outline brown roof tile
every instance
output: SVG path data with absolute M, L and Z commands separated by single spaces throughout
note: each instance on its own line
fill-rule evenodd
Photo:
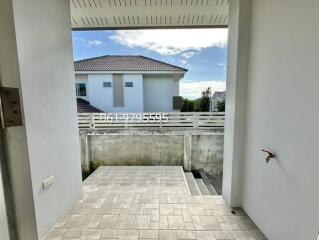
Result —
M 119 56 L 105 55 L 107 56 L 102 56 L 94 58 L 87 59 L 76 61 L 74 63 L 75 71 L 182 71 L 186 73 L 187 69 L 169 64 L 161 61 L 142 56 Z

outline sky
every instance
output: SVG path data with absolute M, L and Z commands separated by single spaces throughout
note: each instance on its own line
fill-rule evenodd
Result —
M 180 84 L 180 95 L 186 98 L 194 99 L 201 96 L 201 92 L 208 87 L 212 87 L 212 92 L 225 90 L 227 53 L 227 37 L 228 33 L 227 29 L 169 29 L 165 30 L 143 30 L 89 31 L 72 31 L 74 60 L 78 60 L 93 57 L 105 55 L 142 55 L 159 60 L 188 69 L 188 70 Z

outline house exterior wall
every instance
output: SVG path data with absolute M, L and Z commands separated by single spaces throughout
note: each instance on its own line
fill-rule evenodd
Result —
M 319 170 L 318 153 L 319 115 L 317 103 L 319 102 L 318 60 L 319 52 L 318 44 L 319 40 L 318 16 L 319 2 L 315 0 L 300 1 L 252 0 L 252 18 L 249 71 L 247 99 L 245 159 L 243 176 L 242 203 L 245 210 L 270 240 L 284 240 L 317 239 L 319 227 Z M 265 148 L 275 152 L 277 157 L 266 164 L 261 148 Z
M 123 74 L 124 82 L 133 82 L 133 87 L 124 87 L 124 107 L 113 107 L 113 79 L 112 74 L 75 74 L 76 83 L 87 83 L 87 97 L 80 97 L 90 102 L 90 104 L 106 112 L 168 112 L 173 111 L 173 96 L 179 96 L 179 78 L 172 74 L 168 75 L 155 74 L 151 75 L 135 74 Z M 103 87 L 103 82 L 112 82 L 112 87 L 109 88 Z
M 144 112 L 173 112 L 173 96 L 178 96 L 179 90 L 179 82 L 174 75 L 144 75 Z
M 124 98 L 125 110 L 121 110 L 127 112 L 143 112 L 144 110 L 143 88 L 143 75 L 131 74 L 129 75 L 124 75 L 124 85 L 126 81 L 127 82 L 133 82 L 133 88 L 127 87 L 124 86 Z
M 211 111 L 218 111 L 217 105 L 218 107 L 218 102 L 220 102 L 224 100 L 225 100 L 225 95 L 216 95 L 214 93 L 211 99 Z
M 89 74 L 88 79 L 87 90 L 88 96 L 87 100 L 91 103 L 90 104 L 106 112 L 143 112 L 143 76 L 140 74 L 123 74 L 124 82 L 133 82 L 133 86 L 132 88 L 124 86 L 124 107 L 113 107 L 113 79 L 112 74 Z M 103 82 L 112 82 L 112 87 L 103 87 Z M 81 82 L 81 78 L 78 78 L 77 82 Z
M 112 112 L 113 108 L 113 92 L 112 88 L 104 88 L 103 86 L 103 82 L 112 82 L 112 75 L 110 74 L 92 74 L 88 75 L 88 87 L 87 85 L 88 90 L 89 100 L 90 104 L 106 112 Z

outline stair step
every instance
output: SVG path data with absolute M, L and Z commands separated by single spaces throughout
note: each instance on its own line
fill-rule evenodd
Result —
M 199 170 L 200 175 L 205 184 L 207 188 L 210 193 L 210 195 L 218 195 L 217 191 L 215 189 L 211 183 L 210 182 L 204 171 L 205 170 L 200 169 L 202 170 Z
M 194 196 L 201 195 L 201 194 L 200 190 L 192 173 L 193 172 L 185 172 L 185 176 L 188 187 L 191 194 L 192 195 Z
M 218 194 L 215 189 L 212 185 L 206 185 L 207 188 L 210 193 L 210 195 L 212 195 L 217 196 Z
M 199 187 L 199 189 L 201 193 L 201 195 L 210 195 L 210 193 L 205 184 L 203 180 L 201 179 L 195 179 L 198 187 Z

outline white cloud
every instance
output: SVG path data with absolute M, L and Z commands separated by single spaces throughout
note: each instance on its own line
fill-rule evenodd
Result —
M 187 98 L 194 99 L 201 97 L 201 92 L 209 87 L 211 87 L 213 93 L 216 91 L 225 91 L 226 87 L 226 82 L 220 81 L 201 81 L 197 82 L 186 80 L 182 80 L 180 83 L 180 95 Z
M 105 45 L 105 43 L 104 43 L 100 40 L 89 40 L 82 38 L 77 37 L 73 37 L 73 41 L 75 42 L 75 41 L 79 43 L 82 46 L 90 48 L 93 47 L 99 47 L 103 45 Z
M 110 39 L 116 42 L 129 47 L 141 47 L 165 55 L 176 55 L 188 51 L 194 52 L 199 51 L 205 48 L 214 47 L 225 47 L 227 43 L 227 39 L 228 31 L 227 29 L 169 29 L 167 30 L 122 30 L 116 31 L 114 35 L 110 36 Z M 191 57 L 190 53 L 184 56 Z
M 99 46 L 103 45 L 103 42 L 99 40 L 90 40 L 89 42 L 88 40 L 88 45 L 95 46 Z
M 186 53 L 182 53 L 181 56 L 186 59 L 189 59 L 193 57 L 196 53 L 197 52 L 184 52 Z
M 224 68 L 222 69 L 227 70 L 226 64 L 221 63 L 217 63 L 216 66 L 220 68 Z
M 222 63 L 217 63 L 216 66 L 223 68 L 227 65 L 224 64 Z

